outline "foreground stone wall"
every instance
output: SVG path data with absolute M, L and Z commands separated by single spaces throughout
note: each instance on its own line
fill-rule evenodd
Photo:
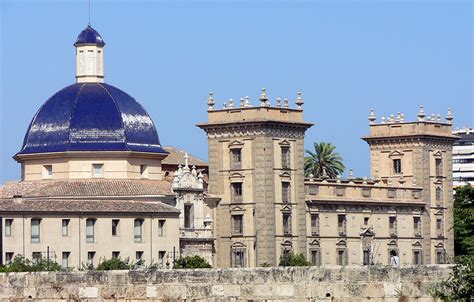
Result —
M 159 301 L 367 301 L 434 301 L 426 290 L 436 282 L 446 279 L 452 269 L 448 265 L 433 266 L 403 267 L 399 269 L 380 267 L 364 268 L 366 267 L 326 268 L 308 267 L 290 268 L 210 269 L 182 270 L 130 271 L 86 272 L 0 273 L 0 301 L 17 301 L 30 298 L 35 301 L 101 301 L 105 300 L 116 301 L 144 300 Z

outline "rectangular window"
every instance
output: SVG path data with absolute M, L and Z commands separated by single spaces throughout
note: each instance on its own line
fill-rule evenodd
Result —
M 95 242 L 94 241 L 94 236 L 95 234 L 94 229 L 96 220 L 94 219 L 87 219 L 86 222 L 86 242 L 91 243 Z
M 112 226 L 111 233 L 112 231 L 112 236 L 118 236 L 119 234 L 119 224 L 120 220 L 118 219 L 113 219 L 112 222 Z
M 401 174 L 402 172 L 401 159 L 393 159 L 393 173 L 396 174 Z
M 143 253 L 145 252 L 141 251 L 137 251 L 136 254 L 136 261 L 139 261 L 143 259 Z
M 363 265 L 369 265 L 370 263 L 370 251 L 368 250 L 364 250 L 363 253 Z
M 292 227 L 291 218 L 291 214 L 287 213 L 284 213 L 283 216 L 283 234 L 286 235 L 291 235 L 292 233 Z
M 345 236 L 346 234 L 346 226 L 347 224 L 346 215 L 342 214 L 340 215 L 338 215 L 338 232 L 340 236 Z
M 390 236 L 397 236 L 397 222 L 396 217 L 389 217 L 389 230 Z
M 62 236 L 68 236 L 69 234 L 69 227 L 70 219 L 62 219 Z
M 290 167 L 290 148 L 288 147 L 282 147 L 281 149 L 281 153 L 282 169 L 289 169 Z
M 282 202 L 285 203 L 290 203 L 290 183 L 288 182 L 282 182 Z
M 347 265 L 347 253 L 346 249 L 338 249 L 337 252 L 337 265 L 343 266 Z
M 89 253 L 88 251 L 87 258 L 87 264 L 89 265 L 93 265 L 94 263 L 95 252 L 94 251 L 90 251 Z
M 184 227 L 187 228 L 193 228 L 193 205 L 191 204 L 185 204 L 184 207 Z
M 32 243 L 36 243 L 40 242 L 40 219 L 31 219 L 31 241 Z
M 112 254 L 112 258 L 119 258 L 120 256 L 120 251 L 113 251 Z
M 94 54 L 93 50 L 88 50 L 87 57 L 88 61 L 87 70 L 87 74 L 89 75 L 93 75 L 94 73 L 94 69 L 95 61 Z
M 422 257 L 421 250 L 414 250 L 413 253 L 413 264 L 416 265 L 422 265 Z
M 368 226 L 369 222 L 369 217 L 364 217 L 364 226 Z
M 436 263 L 439 264 L 445 264 L 445 254 L 443 250 L 437 250 L 436 253 Z
M 311 250 L 311 265 L 315 266 L 319 266 L 320 264 L 320 251 L 318 249 L 315 249 Z
M 159 220 L 158 223 L 158 236 L 165 236 L 165 226 L 166 220 Z
M 69 268 L 69 264 L 70 252 L 62 252 L 62 267 L 65 268 Z
M 443 229 L 443 224 L 442 219 L 437 219 L 436 222 L 436 226 L 437 236 L 439 237 L 443 237 L 444 234 Z
M 232 254 L 232 267 L 238 268 L 241 267 L 245 267 L 245 251 L 242 249 L 233 249 Z
M 134 222 L 134 241 L 138 243 L 141 242 L 142 242 L 142 232 L 143 220 L 141 219 L 135 219 Z
M 242 235 L 243 233 L 243 215 L 232 215 L 233 233 L 235 235 Z
M 435 161 L 436 172 L 436 176 L 442 176 L 443 174 L 442 159 L 440 158 L 436 158 Z
M 443 201 L 442 200 L 442 191 L 441 187 L 436 187 L 435 192 L 435 197 L 437 202 Z M 438 204 L 440 204 L 439 202 Z
M 5 219 L 5 236 L 13 236 L 13 219 Z
M 42 256 L 41 252 L 33 252 L 32 255 L 32 259 L 33 263 L 37 263 L 40 259 L 41 261 Z
M 162 266 L 160 267 L 164 267 L 165 263 L 165 258 L 166 252 L 164 251 L 159 251 L 158 254 L 158 263 Z
M 12 252 L 6 252 L 5 255 L 5 264 L 8 264 L 12 262 L 14 258 L 14 253 Z
M 362 197 L 367 197 L 367 198 L 371 196 L 371 189 L 369 188 L 363 188 L 361 192 L 362 192 Z
M 421 218 L 419 217 L 413 217 L 413 221 L 414 235 L 416 237 L 420 237 L 421 235 Z
M 43 178 L 45 179 L 52 178 L 53 172 L 52 165 L 44 165 L 43 168 Z
M 140 174 L 141 178 L 148 178 L 148 166 L 146 165 L 140 165 Z
M 79 74 L 82 75 L 84 74 L 84 54 L 83 50 L 80 50 L 79 53 Z
M 92 165 L 93 169 L 93 176 L 96 177 L 102 177 L 103 175 L 103 164 L 94 164 Z
M 98 51 L 97 56 L 97 72 L 99 75 L 103 73 L 102 70 L 102 53 L 99 49 Z
M 319 215 L 317 214 L 311 214 L 311 234 L 314 236 L 318 236 L 319 234 Z
M 232 202 L 236 203 L 237 202 L 242 202 L 243 198 L 242 197 L 242 183 L 233 183 L 231 184 L 232 194 Z
M 241 149 L 231 149 L 231 169 L 241 169 L 242 164 L 241 159 L 242 161 L 241 154 Z

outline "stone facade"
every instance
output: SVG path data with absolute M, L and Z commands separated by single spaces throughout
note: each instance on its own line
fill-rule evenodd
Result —
M 428 294 L 428 288 L 438 282 L 447 278 L 451 270 L 448 265 L 438 266 L 402 267 L 398 269 L 379 267 L 318 268 L 314 267 L 234 269 L 161 270 L 153 271 L 131 271 L 43 273 L 0 273 L 0 300 L 13 301 L 31 299 L 38 301 L 76 301 L 80 300 L 95 301 L 111 300 L 116 301 L 231 301 L 365 301 L 369 300 L 379 302 L 416 301 L 421 302 L 436 301 Z
M 452 144 L 458 138 L 451 134 L 452 115 L 449 111 L 445 123 L 431 116 L 426 118 L 422 107 L 415 122 L 406 122 L 402 113 L 377 123 L 373 111 L 369 117 L 371 133 L 364 139 L 370 146 L 372 179 L 355 179 L 351 171 L 348 179 L 331 180 L 326 178 L 304 177 L 304 131 L 313 124 L 304 122 L 301 93 L 296 100 L 297 109 L 289 109 L 287 100 L 282 104 L 278 98 L 275 107 L 271 106 L 263 89 L 259 107 L 253 107 L 248 100 L 241 100 L 238 106 L 231 100 L 223 109 L 215 109 L 213 95 L 209 98 L 208 122 L 197 125 L 207 133 L 209 146 L 209 192 L 221 199 L 216 211 L 215 228 L 218 267 L 251 267 L 265 264 L 277 265 L 280 256 L 289 251 L 305 255 L 313 265 L 357 265 L 390 264 L 392 253 L 396 253 L 402 264 L 444 264 L 453 258 L 452 207 Z
M 216 238 L 217 262 L 218 267 L 249 267 L 267 264 L 275 266 L 281 254 L 288 248 L 306 254 L 306 235 L 303 163 L 304 159 L 304 133 L 312 124 L 304 122 L 301 109 L 291 109 L 286 105 L 278 107 L 267 106 L 268 99 L 263 89 L 260 99 L 262 106 L 256 107 L 251 106 L 248 101 L 241 100 L 239 108 L 230 101 L 229 108 L 214 111 L 212 95 L 209 101 L 208 123 L 197 125 L 205 130 L 208 136 L 209 148 L 209 193 L 221 199 L 216 213 L 214 230 Z M 281 226 L 282 217 L 286 217 L 287 228 L 284 232 Z

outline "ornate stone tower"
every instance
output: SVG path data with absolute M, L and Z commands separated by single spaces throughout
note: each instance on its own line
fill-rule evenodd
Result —
M 396 118 L 392 115 L 386 119 L 382 117 L 381 123 L 376 123 L 376 118 L 373 110 L 369 116 L 370 126 L 370 135 L 363 139 L 370 145 L 371 159 L 371 174 L 374 179 L 380 179 L 389 185 L 393 183 L 402 186 L 417 186 L 422 188 L 422 199 L 426 205 L 421 217 L 421 238 L 413 238 L 414 249 L 419 249 L 422 255 L 414 253 L 415 257 L 421 256 L 423 264 L 443 263 L 436 258 L 448 256 L 448 261 L 454 254 L 453 232 L 451 228 L 453 223 L 452 160 L 452 146 L 457 137 L 452 134 L 452 115 L 449 109 L 444 123 L 440 116 L 432 114 L 427 118 L 421 106 L 416 121 L 412 122 L 405 121 L 403 113 L 398 113 Z
M 208 101 L 208 122 L 197 126 L 206 131 L 208 138 L 209 180 L 209 193 L 221 199 L 215 216 L 214 233 L 216 237 L 217 267 L 229 267 L 258 266 L 265 263 L 276 265 L 281 254 L 290 250 L 300 253 L 306 254 L 306 210 L 304 188 L 304 140 L 305 132 L 312 124 L 304 122 L 302 108 L 303 102 L 300 92 L 296 101 L 297 109 L 289 108 L 287 99 L 283 102 L 278 98 L 274 107 L 270 105 L 265 89 L 262 89 L 259 106 L 251 106 L 248 96 L 237 104 L 231 99 L 222 109 L 214 109 L 214 99 L 211 92 Z

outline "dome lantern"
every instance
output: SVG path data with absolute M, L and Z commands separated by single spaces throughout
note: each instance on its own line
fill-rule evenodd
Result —
M 104 83 L 104 73 L 103 54 L 105 43 L 99 33 L 89 25 L 78 35 L 75 45 L 76 49 L 76 79 L 77 83 Z

